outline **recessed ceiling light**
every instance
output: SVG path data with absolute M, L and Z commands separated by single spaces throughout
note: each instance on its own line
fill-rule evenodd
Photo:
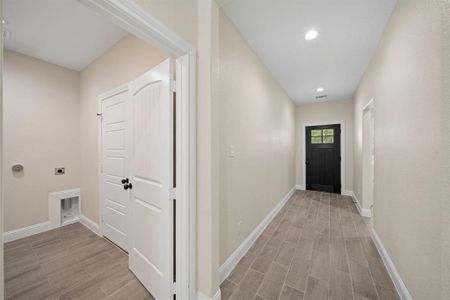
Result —
M 312 29 L 310 30 L 306 33 L 305 38 L 307 40 L 312 40 L 316 38 L 317 38 L 318 34 L 318 32 L 316 30 Z
M 6 24 L 8 22 L 6 20 L 2 19 L 2 24 Z
M 323 92 L 324 90 L 324 88 L 322 87 L 320 87 L 315 90 L 318 92 Z

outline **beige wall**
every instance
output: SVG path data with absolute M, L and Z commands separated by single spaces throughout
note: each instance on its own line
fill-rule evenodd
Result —
M 4 54 L 4 94 L 3 105 L 5 113 L 3 126 L 4 142 L 3 152 L 4 174 L 4 207 L 6 212 L 4 221 L 5 231 L 16 229 L 48 221 L 48 193 L 68 189 L 79 188 L 79 73 L 74 71 L 14 52 L 6 50 Z M 15 163 L 20 163 L 24 165 L 24 172 L 15 176 L 11 170 L 11 166 Z M 66 175 L 54 176 L 54 167 L 66 167 Z
M 80 121 L 79 125 L 81 137 L 80 143 L 81 151 L 81 177 L 80 182 L 82 201 L 81 209 L 83 214 L 95 222 L 99 222 L 98 169 L 99 162 L 98 157 L 98 120 L 96 115 L 98 111 L 98 96 L 101 94 L 133 80 L 164 60 L 168 57 L 159 50 L 142 41 L 130 35 L 121 40 L 100 57 L 98 58 L 82 71 L 80 75 Z
M 257 226 L 277 204 L 295 186 L 295 106 L 267 69 L 258 58 L 221 10 L 219 27 L 220 71 L 219 75 L 220 127 L 219 131 L 220 157 L 220 259 L 222 264 L 229 256 Z
M 169 28 L 194 46 L 196 46 L 199 39 L 198 31 L 200 28 L 198 27 L 199 21 L 196 15 L 199 15 L 206 19 L 208 18 L 208 8 L 205 6 L 216 5 L 214 0 L 154 0 L 135 0 L 136 3 Z M 199 5 L 199 2 L 202 2 L 203 6 Z
M 0 83 L 0 170 L 3 170 L 3 144 L 3 101 L 3 78 L 4 74 L 3 61 L 3 39 L 0 39 L 0 75 L 2 79 Z M 4 178 L 3 171 L 0 171 L 0 235 L 3 236 L 4 228 L 4 195 L 3 184 Z M 3 243 L 0 243 L 0 299 L 4 299 L 4 257 L 3 253 L 4 251 L 3 247 Z M 0 29 L 3 33 L 3 26 L 0 21 Z M 2 8 L 0 5 L 0 15 L 2 15 Z
M 361 198 L 362 107 L 374 97 L 375 142 L 375 181 L 374 204 L 374 227 L 408 289 L 414 299 L 441 299 L 441 204 L 443 200 L 441 177 L 441 168 L 444 154 L 448 158 L 448 148 L 443 148 L 443 138 L 444 102 L 442 96 L 442 36 L 441 9 L 436 1 L 419 1 L 399 0 L 377 50 L 364 76 L 354 99 L 355 145 L 355 163 L 354 190 L 357 197 Z
M 341 181 L 342 183 L 342 191 L 352 191 L 353 185 L 353 104 L 352 100 L 345 100 L 341 101 L 323 102 L 318 103 L 298 105 L 296 110 L 297 120 L 296 118 L 297 136 L 296 159 L 297 164 L 296 171 L 296 184 L 305 187 L 304 168 L 304 142 L 305 144 L 304 128 L 305 124 L 310 124 L 326 122 L 330 123 L 343 121 L 344 125 L 341 129 L 345 137 L 341 142 L 343 144 L 345 153 L 344 176 Z M 344 157 L 344 153 L 340 153 L 342 157 Z
M 442 254 L 441 258 L 442 266 L 442 274 L 441 278 L 442 284 L 442 299 L 450 299 L 450 197 L 445 197 L 445 195 L 450 195 L 450 156 L 448 155 L 444 159 L 442 164 L 443 170 L 443 175 L 441 179 L 442 185 L 442 192 L 444 196 L 442 198 L 442 208 L 441 212 L 443 221 L 442 226 Z M 442 16 L 443 46 L 442 44 L 443 63 L 442 66 L 443 67 L 442 74 L 443 84 L 442 88 L 443 92 L 443 99 L 450 99 L 450 2 L 443 5 Z M 445 137 L 444 149 L 450 149 L 450 117 L 444 118 L 445 123 L 444 127 Z M 450 101 L 445 101 L 445 107 L 443 111 L 445 116 L 450 116 Z

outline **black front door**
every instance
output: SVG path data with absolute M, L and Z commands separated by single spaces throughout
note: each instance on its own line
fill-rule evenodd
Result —
M 341 169 L 340 162 L 341 158 L 340 149 L 340 125 L 326 125 L 324 126 L 316 126 L 306 127 L 306 167 L 306 189 L 320 191 L 335 193 L 341 193 Z

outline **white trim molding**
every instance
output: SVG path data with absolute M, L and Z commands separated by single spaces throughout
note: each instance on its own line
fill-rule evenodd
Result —
M 346 188 L 346 146 L 346 134 L 345 121 L 342 120 L 338 121 L 332 121 L 308 123 L 302 123 L 303 131 L 303 136 L 301 140 L 302 146 L 301 164 L 303 167 L 303 184 L 306 189 L 306 169 L 305 165 L 306 159 L 306 127 L 316 126 L 335 125 L 340 125 L 341 133 L 340 139 L 340 143 L 341 167 L 340 165 L 341 171 L 341 191 Z
M 353 197 L 353 192 L 351 191 L 346 190 L 342 190 L 341 193 L 341 195 Z
M 52 225 L 50 221 L 45 221 L 47 222 L 40 223 L 17 229 L 6 232 L 3 233 L 3 242 L 5 243 L 9 242 L 23 238 L 28 237 L 32 235 L 38 234 L 52 229 Z
M 197 300 L 221 300 L 221 292 L 220 287 L 217 292 L 211 298 L 207 296 L 200 291 L 198 291 L 197 296 Z
M 374 98 L 370 98 L 372 99 L 370 100 L 369 101 L 362 109 L 362 111 L 363 113 L 370 110 L 373 110 L 374 106 Z
M 399 296 L 403 300 L 411 300 L 413 299 L 402 279 L 394 264 L 376 232 L 374 228 L 370 228 L 370 233 L 373 241 L 380 255 L 389 274 L 391 279 L 393 282 Z
M 306 189 L 304 185 L 301 185 L 297 184 L 296 186 L 296 190 L 301 190 L 305 191 Z
M 231 273 L 238 263 L 251 247 L 257 239 L 263 232 L 265 228 L 269 225 L 274 218 L 284 206 L 294 193 L 297 187 L 291 189 L 262 221 L 250 234 L 219 268 L 219 282 L 222 283 Z
M 345 195 L 343 192 L 342 194 L 347 196 L 351 196 L 354 203 L 359 213 L 362 217 L 371 218 L 372 218 L 372 210 L 369 208 L 364 208 L 362 207 L 360 202 L 356 196 L 353 191 L 345 191 Z
M 80 216 L 80 223 L 99 236 L 102 237 L 102 235 L 99 224 L 98 224 L 89 218 L 82 214 Z

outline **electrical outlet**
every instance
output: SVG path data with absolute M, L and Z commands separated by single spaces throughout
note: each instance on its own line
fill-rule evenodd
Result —
M 55 168 L 55 175 L 64 175 L 65 173 L 65 168 L 63 167 L 58 167 L 60 168 Z

